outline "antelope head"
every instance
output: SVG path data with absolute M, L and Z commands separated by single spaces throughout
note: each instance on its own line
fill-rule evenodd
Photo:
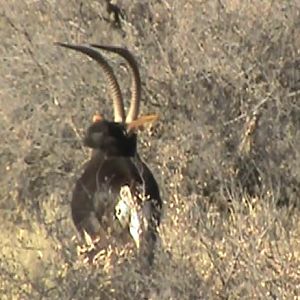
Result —
M 154 122 L 158 119 L 158 115 L 147 115 L 139 117 L 139 113 L 141 98 L 141 82 L 140 75 L 137 63 L 132 54 L 125 48 L 100 45 L 96 44 L 84 45 L 74 45 L 62 43 L 56 43 L 57 45 L 84 53 L 99 63 L 104 72 L 109 94 L 113 102 L 114 120 L 113 122 L 107 120 L 98 114 L 94 115 L 92 124 L 88 129 L 84 142 L 86 146 L 95 149 L 100 149 L 108 155 L 117 156 L 134 156 L 136 149 L 136 134 L 138 130 L 143 128 L 145 124 Z M 124 58 L 128 64 L 132 78 L 131 93 L 131 100 L 126 118 L 123 99 L 119 84 L 111 67 L 100 53 L 95 49 L 99 49 L 117 54 Z

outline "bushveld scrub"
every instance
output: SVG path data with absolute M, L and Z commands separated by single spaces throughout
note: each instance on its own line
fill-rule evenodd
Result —
M 296 299 L 300 289 L 300 225 L 299 219 L 300 171 L 300 1 L 229 1 L 115 1 L 123 14 L 116 24 L 113 13 L 109 14 L 104 1 L 2 1 L 0 11 L 0 51 L 1 56 L 0 107 L 1 152 L 0 203 L 1 224 L 0 289 L 1 299 L 203 299 Z M 164 202 L 164 212 L 155 262 L 151 273 L 143 274 L 134 260 L 127 262 L 122 256 L 112 264 L 109 255 L 103 258 L 102 267 L 92 267 L 78 260 L 69 203 L 73 186 L 90 154 L 81 141 L 95 111 L 112 117 L 112 105 L 107 96 L 103 74 L 96 64 L 80 54 L 64 52 L 53 44 L 58 41 L 76 43 L 96 43 L 125 46 L 133 52 L 139 63 L 143 88 L 141 113 L 159 113 L 161 121 L 152 128 L 141 133 L 139 147 L 160 185 Z M 120 59 L 107 55 L 119 77 L 124 95 L 130 98 L 130 81 Z

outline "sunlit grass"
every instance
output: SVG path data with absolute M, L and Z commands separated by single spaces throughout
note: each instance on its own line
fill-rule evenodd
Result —
M 299 48 L 299 5 L 297 1 L 171 1 L 117 1 L 128 15 L 121 31 L 106 21 L 105 6 L 100 1 L 87 1 L 82 4 L 74 0 L 61 2 L 59 7 L 52 1 L 15 1 L 4 3 L 0 15 L 0 53 L 3 60 L 0 70 L 0 124 L 1 135 L 0 158 L 0 245 L 0 299 L 7 299 L 297 299 L 300 288 L 299 153 Z M 111 112 L 103 77 L 97 65 L 79 55 L 63 52 L 52 45 L 54 41 L 79 43 L 90 42 L 124 45 L 134 52 L 140 65 L 143 84 L 143 114 L 154 113 L 161 117 L 155 126 L 140 133 L 139 149 L 159 182 L 164 202 L 163 216 L 154 264 L 150 271 L 142 268 L 140 262 L 133 257 L 127 260 L 124 254 L 102 256 L 97 267 L 85 263 L 77 253 L 76 231 L 71 219 L 70 204 L 71 191 L 89 155 L 81 141 L 83 133 L 97 110 L 107 117 Z M 129 97 L 129 79 L 121 76 L 128 73 L 121 68 L 117 73 L 125 98 Z M 117 71 L 121 63 L 117 58 L 108 56 L 112 65 Z M 252 122 L 255 112 L 259 118 L 258 122 Z

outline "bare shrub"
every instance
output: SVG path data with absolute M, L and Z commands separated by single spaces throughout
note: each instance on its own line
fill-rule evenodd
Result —
M 215 299 L 295 299 L 298 295 L 300 278 L 299 231 L 300 141 L 299 60 L 300 9 L 298 1 L 136 1 L 113 1 L 125 13 L 120 26 L 116 26 L 103 1 L 28 1 L 2 1 L 0 12 L 1 95 L 0 118 L 1 141 L 0 162 L 0 202 L 1 226 L 0 291 L 1 299 Z M 139 147 L 163 190 L 164 216 L 160 230 L 160 244 L 152 272 L 143 274 L 136 262 L 128 263 L 120 257 L 111 266 L 106 256 L 107 268 L 93 268 L 79 261 L 72 238 L 75 232 L 70 215 L 70 192 L 88 154 L 81 140 L 95 110 L 111 115 L 111 106 L 106 96 L 104 79 L 93 63 L 74 53 L 63 54 L 52 45 L 56 41 L 78 43 L 97 43 L 126 46 L 134 53 L 140 64 L 143 81 L 142 112 L 154 111 L 160 114 L 161 123 L 151 130 L 142 133 Z M 123 91 L 129 83 L 126 70 L 118 73 Z M 121 65 L 121 60 L 112 58 L 114 64 Z

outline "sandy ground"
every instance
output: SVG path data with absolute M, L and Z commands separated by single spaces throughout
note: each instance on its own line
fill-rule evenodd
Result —
M 105 1 L 9 1 L 0 0 L 0 101 L 0 129 L 1 133 L 0 164 L 0 208 L 1 228 L 0 289 L 1 299 L 263 299 L 296 299 L 300 286 L 299 236 L 300 136 L 300 22 L 298 1 L 191 1 L 115 1 L 123 16 L 117 24 L 113 13 L 107 13 Z M 107 93 L 103 75 L 97 64 L 80 54 L 54 46 L 56 41 L 75 43 L 96 43 L 124 46 L 131 50 L 139 63 L 143 88 L 141 114 L 158 113 L 161 119 L 154 127 L 139 133 L 139 150 L 151 168 L 160 185 L 164 201 L 164 214 L 156 260 L 151 274 L 143 274 L 134 263 L 115 263 L 113 270 L 108 266 L 95 269 L 78 261 L 69 204 L 74 183 L 90 153 L 82 144 L 82 138 L 93 114 L 98 111 L 108 118 L 112 118 L 112 107 Z M 113 55 L 105 55 L 117 74 L 125 98 L 130 99 L 130 79 L 121 59 Z

